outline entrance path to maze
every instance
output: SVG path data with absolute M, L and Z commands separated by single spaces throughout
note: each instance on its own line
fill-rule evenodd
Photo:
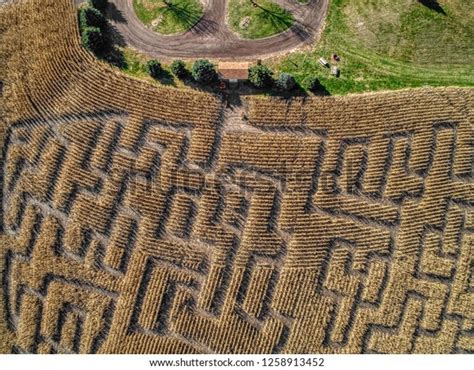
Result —
M 288 51 L 312 42 L 322 26 L 327 12 L 328 0 L 311 0 L 306 4 L 301 4 L 296 0 L 277 0 L 276 2 L 292 12 L 295 22 L 290 29 L 280 34 L 260 40 L 245 40 L 240 38 L 229 29 L 226 20 L 227 4 L 229 0 L 206 0 L 204 17 L 190 30 L 182 35 L 168 36 L 161 35 L 144 26 L 134 13 L 133 0 L 109 0 L 108 15 L 114 25 L 126 44 L 150 56 L 160 58 L 200 58 L 204 57 L 225 59 L 246 58 L 257 58 Z
M 98 61 L 79 44 L 75 4 L 68 0 L 29 0 L 0 10 L 0 80 L 4 83 L 0 98 L 0 353 L 449 353 L 474 351 L 474 281 L 473 90 L 455 88 L 410 90 L 338 97 L 281 99 L 230 94 L 226 98 L 194 91 L 162 87 L 129 77 Z

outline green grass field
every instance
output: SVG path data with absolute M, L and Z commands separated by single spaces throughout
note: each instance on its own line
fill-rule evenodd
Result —
M 291 13 L 269 0 L 229 0 L 229 22 L 231 29 L 243 38 L 250 39 L 255 39 L 268 37 L 286 30 L 292 25 L 294 21 Z M 246 27 L 241 27 L 241 21 L 246 18 L 250 21 Z
M 332 0 L 325 29 L 320 40 L 311 52 L 300 52 L 291 54 L 283 59 L 274 60 L 269 64 L 280 72 L 288 72 L 293 74 L 299 83 L 303 84 L 312 76 L 317 76 L 329 93 L 335 94 L 426 86 L 474 86 L 474 64 L 472 60 L 474 53 L 474 2 L 465 0 L 439 0 L 439 8 L 430 9 L 421 2 L 435 4 L 435 1 L 399 0 Z M 317 61 L 322 56 L 329 60 L 334 52 L 342 58 L 338 64 L 341 70 L 341 76 L 337 78 L 331 76 L 329 68 L 324 68 Z
M 151 28 L 155 31 L 164 34 L 172 34 L 184 32 L 188 30 L 192 27 L 199 21 L 203 14 L 203 9 L 199 0 L 133 0 L 133 4 L 134 10 L 138 18 L 147 26 Z

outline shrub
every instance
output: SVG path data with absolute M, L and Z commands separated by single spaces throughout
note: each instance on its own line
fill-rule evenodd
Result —
M 196 61 L 193 65 L 192 70 L 192 75 L 195 81 L 200 82 L 198 83 L 208 84 L 216 80 L 217 76 L 216 70 L 214 65 L 208 60 L 201 59 Z
M 95 8 L 90 7 L 80 8 L 79 14 L 79 18 L 81 29 L 85 29 L 87 27 L 96 27 L 102 30 L 105 28 L 107 22 L 103 14 Z
M 81 38 L 83 46 L 95 53 L 102 51 L 105 44 L 104 37 L 103 33 L 101 31 L 98 27 L 87 27 L 83 29 Z
M 89 5 L 94 8 L 98 10 L 103 13 L 104 13 L 108 2 L 107 0 L 88 0 Z
M 325 90 L 325 88 L 321 83 L 317 77 L 311 77 L 308 81 L 306 85 L 309 91 L 314 92 L 318 91 Z
M 146 64 L 146 70 L 152 78 L 158 78 L 162 72 L 163 70 L 161 64 L 158 60 L 149 60 Z
M 318 78 L 314 77 L 310 77 L 306 84 L 307 89 L 310 91 L 314 92 L 320 90 L 320 89 L 322 86 Z
M 259 64 L 250 68 L 249 69 L 249 80 L 251 84 L 258 88 L 262 88 L 271 86 L 273 82 L 273 73 L 268 67 L 264 65 Z
M 174 60 L 170 66 L 172 73 L 178 77 L 178 78 L 182 78 L 186 76 L 187 72 L 185 63 L 181 60 Z
M 296 82 L 294 78 L 291 74 L 287 73 L 281 73 L 277 81 L 277 86 L 282 90 L 289 91 L 293 89 L 296 85 Z
M 311 77 L 306 84 L 306 86 L 310 92 L 321 94 L 324 95 L 329 95 L 329 93 L 324 85 L 322 85 L 319 79 L 315 77 Z

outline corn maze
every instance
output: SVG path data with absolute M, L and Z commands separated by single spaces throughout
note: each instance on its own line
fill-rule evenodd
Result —
M 2 157 L 1 168 L 0 276 L 2 289 L 0 307 L 0 353 L 464 353 L 474 351 L 473 167 L 472 89 L 424 89 L 353 96 L 286 100 L 257 97 L 245 99 L 246 119 L 241 126 L 228 125 L 222 99 L 208 94 L 157 86 L 130 78 L 98 60 L 79 46 L 75 7 L 69 0 L 31 0 L 0 8 L 0 52 L 2 89 L 0 99 Z

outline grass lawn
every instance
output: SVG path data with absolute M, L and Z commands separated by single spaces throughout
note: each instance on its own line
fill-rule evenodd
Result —
M 133 4 L 134 10 L 138 18 L 147 26 L 157 32 L 164 34 L 173 34 L 187 31 L 199 21 L 203 14 L 203 8 L 199 0 L 133 0 Z
M 121 69 L 125 73 L 136 78 L 142 79 L 152 83 L 163 85 L 167 85 L 179 88 L 186 88 L 185 83 L 181 80 L 172 75 L 169 64 L 162 63 L 163 73 L 157 79 L 153 79 L 146 70 L 146 63 L 150 58 L 130 48 L 121 48 L 125 62 L 124 65 Z M 186 63 L 189 71 L 192 67 L 192 63 Z
M 250 39 L 255 39 L 268 37 L 286 30 L 293 24 L 294 20 L 290 12 L 274 3 L 270 0 L 229 0 L 229 22 L 231 29 L 243 38 Z
M 374 0 L 332 0 L 324 32 L 320 40 L 311 52 L 302 52 L 294 53 L 282 59 L 273 60 L 269 64 L 279 72 L 288 72 L 293 74 L 299 83 L 303 84 L 312 76 L 317 76 L 330 94 L 339 94 L 409 87 L 432 86 L 474 86 L 474 64 L 472 60 L 474 53 L 474 2 L 462 0 Z M 331 76 L 329 69 L 321 66 L 317 60 L 322 56 L 329 60 L 334 52 L 342 58 L 338 64 L 341 70 L 341 76 L 337 78 Z

